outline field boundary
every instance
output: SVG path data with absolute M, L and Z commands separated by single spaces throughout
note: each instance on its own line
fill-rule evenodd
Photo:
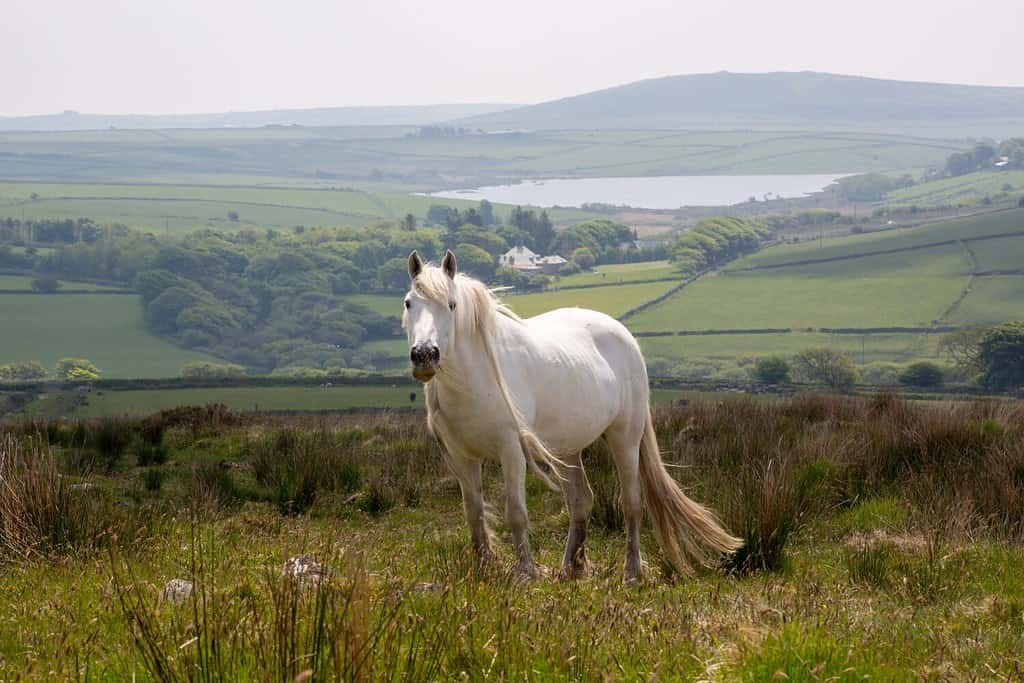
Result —
M 1013 237 L 1024 237 L 1024 231 L 1017 231 L 978 236 L 965 239 L 951 239 L 911 246 L 864 252 L 842 256 L 826 257 L 814 259 L 805 259 L 775 264 L 770 264 L 728 269 L 732 273 L 757 271 L 844 261 L 906 252 L 979 241 L 983 241 Z
M 690 277 L 685 279 L 662 294 L 635 307 L 626 311 L 616 318 L 621 322 L 625 322 L 629 318 L 647 309 L 664 301 L 687 286 L 698 280 L 705 275 L 715 271 L 715 268 L 707 268 Z
M 947 325 L 937 325 L 933 326 L 898 326 L 863 328 L 830 328 L 826 327 L 788 328 L 713 329 L 666 331 L 652 331 L 634 332 L 633 335 L 638 338 L 645 338 L 675 336 L 708 336 L 753 335 L 804 333 L 812 333 L 850 335 L 889 334 L 942 334 L 957 331 L 962 327 Z

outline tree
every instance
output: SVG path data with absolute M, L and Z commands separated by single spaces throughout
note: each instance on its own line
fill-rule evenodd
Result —
M 65 381 L 87 381 L 99 379 L 100 375 L 100 371 L 91 361 L 81 358 L 62 358 L 56 364 L 54 376 Z
M 403 219 L 402 224 L 402 228 L 407 231 L 414 231 L 416 228 L 416 219 L 414 215 L 408 212 Z
M 45 369 L 40 363 L 33 361 L 24 361 L 0 365 L 0 382 L 14 382 L 31 381 L 41 379 L 45 377 L 47 373 Z
M 408 261 L 407 257 L 395 257 L 387 261 L 378 268 L 378 278 L 383 288 L 387 291 L 395 292 L 404 291 L 409 288 L 409 280 Z
M 983 335 L 978 344 L 979 358 L 984 374 L 984 382 L 986 386 L 997 390 L 1014 389 L 1024 386 L 1024 320 L 1005 323 L 992 328 Z
M 789 382 L 791 369 L 789 362 L 784 357 L 774 356 L 759 359 L 755 364 L 753 372 L 754 377 L 757 381 L 772 384 L 777 384 Z
M 946 334 L 940 340 L 937 347 L 939 353 L 950 359 L 962 376 L 969 376 L 981 372 L 983 368 L 980 356 L 979 343 L 989 328 L 983 327 L 968 327 Z
M 200 361 L 187 363 L 183 365 L 180 371 L 181 377 L 195 379 L 220 379 L 245 376 L 245 368 L 237 364 L 204 362 Z
M 806 348 L 794 357 L 794 365 L 798 376 L 807 381 L 824 384 L 835 391 L 848 392 L 853 388 L 857 378 L 857 372 L 851 359 L 844 354 L 825 347 Z
M 582 269 L 586 270 L 591 268 L 595 264 L 596 259 L 592 251 L 586 247 L 580 247 L 573 252 L 572 257 L 572 261 L 578 265 Z
M 944 375 L 942 369 L 934 363 L 926 361 L 920 361 L 911 364 L 904 369 L 900 374 L 898 379 L 901 384 L 908 386 L 929 388 L 942 386 L 944 379 Z
M 459 265 L 459 269 L 480 279 L 487 280 L 493 278 L 495 271 L 495 262 L 493 257 L 486 251 L 474 245 L 464 243 L 456 246 L 454 251 Z
M 493 210 L 493 205 L 488 200 L 484 199 L 480 201 L 478 211 L 484 227 L 494 225 L 495 221 L 495 216 Z
M 50 277 L 43 277 L 41 278 L 34 278 L 31 282 L 31 287 L 33 291 L 44 293 L 52 293 L 57 291 L 62 286 L 58 279 Z

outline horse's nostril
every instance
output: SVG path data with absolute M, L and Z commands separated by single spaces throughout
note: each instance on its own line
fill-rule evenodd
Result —
M 438 347 L 435 346 L 430 349 L 430 357 L 435 363 L 439 361 L 440 356 Z

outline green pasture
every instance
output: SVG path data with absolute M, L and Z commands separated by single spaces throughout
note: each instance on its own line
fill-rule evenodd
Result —
M 403 299 L 402 295 L 357 294 L 344 297 L 345 302 L 358 304 L 363 306 L 382 315 L 400 317 L 402 313 L 402 303 Z
M 970 264 L 965 251 L 957 245 L 793 268 L 741 272 L 726 271 L 716 276 L 705 277 L 658 304 L 628 319 L 629 328 L 639 331 L 668 331 L 718 329 L 925 326 L 940 318 L 943 312 L 960 294 L 969 276 Z
M 1007 321 L 1024 319 L 1024 276 L 999 276 L 997 277 L 977 277 L 971 283 L 970 292 L 949 317 L 949 323 L 963 325 L 995 324 Z
M 562 287 L 584 285 L 609 285 L 639 281 L 662 279 L 680 279 L 675 267 L 667 261 L 652 261 L 648 262 L 604 265 L 596 266 L 590 271 L 559 278 L 557 286 Z
M 629 284 L 620 286 L 551 291 L 540 293 L 516 295 L 503 297 L 503 301 L 522 317 L 531 317 L 550 310 L 565 307 L 578 307 L 589 308 L 603 312 L 614 317 L 620 316 L 628 310 L 662 294 L 674 286 L 674 282 L 655 282 L 657 283 Z
M 988 196 L 993 196 L 1005 191 L 1024 194 L 1024 171 L 1012 170 L 1000 172 L 981 171 L 951 178 L 942 178 L 893 191 L 887 195 L 885 203 L 893 205 L 916 205 L 924 207 L 976 203 Z M 1005 189 L 1008 184 L 1010 189 Z
M 899 361 L 904 362 L 921 358 L 933 358 L 936 354 L 935 347 L 940 335 L 903 333 L 867 334 L 863 335 L 793 332 L 773 334 L 738 334 L 640 338 L 640 343 L 648 362 L 657 358 L 683 363 L 687 361 L 704 362 L 730 362 L 776 355 L 792 356 L 809 347 L 827 347 L 850 354 L 859 364 L 881 361 Z
M 395 409 L 411 407 L 423 408 L 422 389 L 410 378 L 406 384 L 390 386 L 296 386 L 200 388 L 137 390 L 90 392 L 86 399 L 86 404 L 75 407 L 72 413 L 75 417 L 94 417 L 128 415 L 146 415 L 179 406 L 221 403 L 237 411 L 338 411 L 358 408 Z M 416 393 L 416 401 L 410 401 L 410 393 Z
M 28 276 L 4 275 L 0 275 L 0 289 L 13 290 L 21 290 L 32 291 L 31 283 L 35 278 Z M 102 290 L 119 289 L 112 286 L 66 280 L 60 280 L 62 289 L 79 289 Z
M 57 360 L 64 357 L 83 357 L 95 362 L 104 377 L 124 378 L 177 377 L 182 365 L 188 362 L 217 360 L 208 355 L 184 349 L 153 335 L 146 329 L 139 300 L 135 296 L 94 294 L 82 295 L 60 295 L 11 294 L 0 296 L 0 363 L 35 360 L 52 369 Z
M 702 174 L 840 173 L 917 169 L 941 165 L 948 155 L 966 145 L 941 139 L 858 132 L 806 131 L 552 130 L 509 135 L 476 135 L 442 138 L 396 135 L 393 129 L 302 128 L 298 129 L 248 129 L 244 131 L 195 130 L 101 131 L 53 133 L 6 133 L 0 136 L 0 151 L 7 160 L 0 176 L 12 180 L 54 180 L 82 182 L 122 182 L 326 186 L 419 191 L 474 186 L 531 177 Z
M 1024 209 L 1012 209 L 985 213 L 907 228 L 897 228 L 860 235 L 848 235 L 822 241 L 810 240 L 797 244 L 786 244 L 765 249 L 727 266 L 726 270 L 783 264 L 812 259 L 839 258 L 855 256 L 868 252 L 902 248 L 910 248 L 948 240 L 972 240 L 991 235 L 1014 233 L 1024 234 Z
M 1000 239 L 971 242 L 970 247 L 977 261 L 977 268 L 979 272 L 994 271 L 1019 271 L 1024 272 L 1024 233 L 1020 236 Z

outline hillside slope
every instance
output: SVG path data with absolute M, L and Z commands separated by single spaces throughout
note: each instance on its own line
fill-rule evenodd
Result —
M 721 126 L 785 127 L 854 127 L 920 134 L 920 125 L 951 135 L 958 127 L 973 127 L 977 132 L 1019 128 L 1024 124 L 1024 88 L 938 84 L 887 80 L 811 72 L 750 74 L 721 72 L 709 74 L 681 75 L 646 80 L 517 109 L 474 117 L 467 121 L 484 127 L 563 128 L 668 128 Z

